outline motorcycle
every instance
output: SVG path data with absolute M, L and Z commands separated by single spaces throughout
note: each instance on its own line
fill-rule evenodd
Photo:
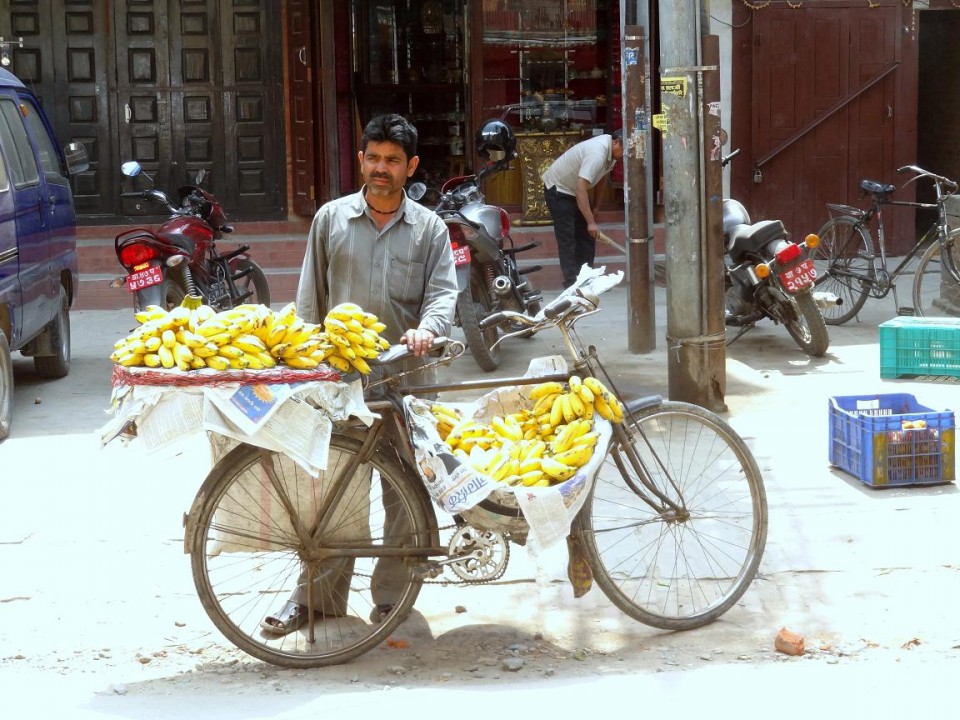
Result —
M 726 252 L 725 285 L 726 325 L 741 329 L 728 343 L 732 343 L 765 317 L 784 325 L 799 347 L 809 355 L 816 357 L 824 355 L 829 347 L 829 338 L 826 326 L 818 305 L 832 300 L 821 293 L 819 298 L 813 292 L 816 273 L 810 252 L 820 241 L 813 233 L 800 243 L 790 241 L 782 222 L 776 219 L 752 223 L 749 214 L 741 203 L 732 199 L 723 199 L 723 234 Z M 724 167 L 739 153 L 738 149 L 721 159 Z
M 193 185 L 179 188 L 179 204 L 175 204 L 164 192 L 156 189 L 122 192 L 120 197 L 154 203 L 165 208 L 171 215 L 156 231 L 141 227 L 126 230 L 115 237 L 115 254 L 128 273 L 110 282 L 112 287 L 126 287 L 134 296 L 134 311 L 152 304 L 170 309 L 180 304 L 188 293 L 202 295 L 204 303 L 219 311 L 245 303 L 270 304 L 269 283 L 262 270 L 248 255 L 249 245 L 242 245 L 222 255 L 215 244 L 223 235 L 233 231 L 218 200 L 200 186 L 206 174 L 200 169 Z M 150 179 L 135 160 L 122 164 L 121 172 L 131 178 L 142 175 Z
M 487 372 L 497 369 L 501 356 L 500 345 L 496 344 L 500 334 L 497 327 L 481 329 L 482 320 L 506 309 L 532 316 L 540 311 L 543 297 L 526 276 L 530 273 L 540 270 L 542 266 L 518 267 L 517 254 L 536 248 L 540 243 L 532 242 L 517 246 L 509 234 L 511 225 L 507 212 L 499 207 L 487 204 L 480 185 L 484 178 L 507 169 L 515 156 L 515 136 L 509 126 L 498 120 L 486 123 L 477 134 L 477 151 L 481 158 L 492 160 L 474 175 L 453 177 L 442 185 L 439 198 L 433 209 L 447 225 L 456 268 L 459 290 L 456 323 L 462 330 L 471 353 L 479 366 Z M 423 183 L 413 183 L 407 193 L 415 200 L 423 199 L 427 189 Z

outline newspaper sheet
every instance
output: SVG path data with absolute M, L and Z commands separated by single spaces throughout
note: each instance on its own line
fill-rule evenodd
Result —
M 136 428 L 136 437 L 142 440 L 149 451 L 155 451 L 191 433 L 207 431 L 211 444 L 211 459 L 214 463 L 240 441 L 287 454 L 314 477 L 325 467 L 333 423 L 354 416 L 369 425 L 375 417 L 364 402 L 360 380 L 350 383 L 323 381 L 253 385 L 228 384 L 221 386 L 135 386 L 115 390 L 112 399 L 113 418 L 101 429 L 101 445 L 127 433 L 132 423 Z
M 596 429 L 600 434 L 593 457 L 575 476 L 560 484 L 545 488 L 510 487 L 496 481 L 460 461 L 438 434 L 435 418 L 429 409 L 431 402 L 409 397 L 404 402 L 408 430 L 414 447 L 418 470 L 430 495 L 441 509 L 450 514 L 458 514 L 477 528 L 505 532 L 529 532 L 527 547 L 534 555 L 556 544 L 569 534 L 571 523 L 585 501 L 593 481 L 600 469 L 611 437 L 610 423 L 594 415 Z M 470 403 L 444 403 L 461 410 L 462 417 L 488 423 L 496 415 L 503 416 L 534 404 L 529 398 L 530 386 L 499 388 Z M 566 371 L 566 364 L 561 356 L 533 359 L 525 376 L 537 376 Z M 519 519 L 496 515 L 479 507 L 479 503 L 492 495 L 502 505 L 520 507 L 525 518 Z

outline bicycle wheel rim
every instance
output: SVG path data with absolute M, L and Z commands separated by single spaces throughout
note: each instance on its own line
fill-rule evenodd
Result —
M 936 243 L 926 250 L 917 267 L 913 290 L 913 299 L 915 314 L 925 317 L 960 317 L 960 286 L 951 275 L 946 265 L 940 244 Z M 950 248 L 955 267 L 960 267 L 960 248 L 957 243 L 960 239 L 960 229 L 951 232 L 946 247 Z
M 840 325 L 853 318 L 863 306 L 869 294 L 869 283 L 862 278 L 872 277 L 872 265 L 867 256 L 872 256 L 872 247 L 867 235 L 855 219 L 845 216 L 832 219 L 823 226 L 818 234 L 820 241 L 812 256 L 817 273 L 815 291 L 831 293 L 840 300 L 840 304 L 821 305 L 820 310 L 826 325 Z
M 613 461 L 619 448 L 613 446 L 585 507 L 578 517 L 578 529 L 598 585 L 616 606 L 635 619 L 661 629 L 682 630 L 703 626 L 723 614 L 741 597 L 756 574 L 765 544 L 767 528 L 767 505 L 761 475 L 746 445 L 726 423 L 702 408 L 676 401 L 635 413 L 633 426 L 626 426 L 633 445 L 647 470 L 648 480 L 673 501 L 681 498 L 690 517 L 670 520 L 644 502 L 634 489 L 641 478 L 629 471 L 625 478 Z
M 331 578 L 330 586 L 319 582 L 305 599 L 317 612 L 310 623 L 286 635 L 267 632 L 260 626 L 263 618 L 279 611 L 293 594 L 304 570 L 303 546 L 274 484 L 269 480 L 259 448 L 239 446 L 214 468 L 197 497 L 206 497 L 199 509 L 191 546 L 194 581 L 202 603 L 212 621 L 230 642 L 254 657 L 283 667 L 306 668 L 343 663 L 377 646 L 403 621 L 415 602 L 421 586 L 409 563 L 402 565 L 404 575 L 394 583 L 393 611 L 379 624 L 370 619 L 376 604 L 371 587 L 377 557 L 357 558 L 345 581 L 342 566 L 318 565 L 317 572 Z M 394 532 L 393 545 L 406 543 L 409 548 L 428 545 L 427 520 L 419 497 L 412 493 L 395 465 L 376 455 L 356 472 L 322 536 L 330 540 L 320 546 L 349 545 L 373 553 L 384 546 L 386 507 L 383 497 L 389 491 L 398 516 L 410 529 L 400 538 Z M 267 455 L 299 518 L 306 522 L 322 501 L 338 469 L 355 456 L 360 443 L 335 436 L 331 441 L 327 470 L 315 479 L 288 457 L 273 452 Z

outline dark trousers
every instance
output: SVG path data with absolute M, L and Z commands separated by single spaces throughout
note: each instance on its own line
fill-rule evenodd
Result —
M 552 218 L 560 265 L 563 276 L 563 287 L 567 288 L 575 282 L 581 268 L 585 263 L 592 268 L 595 258 L 595 239 L 588 234 L 586 220 L 577 205 L 576 197 L 559 192 L 556 188 L 543 188 L 547 206 Z

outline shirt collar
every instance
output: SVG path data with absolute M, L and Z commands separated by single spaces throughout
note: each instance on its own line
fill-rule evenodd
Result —
M 366 185 L 364 184 L 355 196 L 354 201 L 350 204 L 355 218 L 365 214 L 368 206 L 365 196 Z M 405 219 L 409 201 L 404 189 L 401 199 L 398 211 L 397 212 L 401 217 Z

